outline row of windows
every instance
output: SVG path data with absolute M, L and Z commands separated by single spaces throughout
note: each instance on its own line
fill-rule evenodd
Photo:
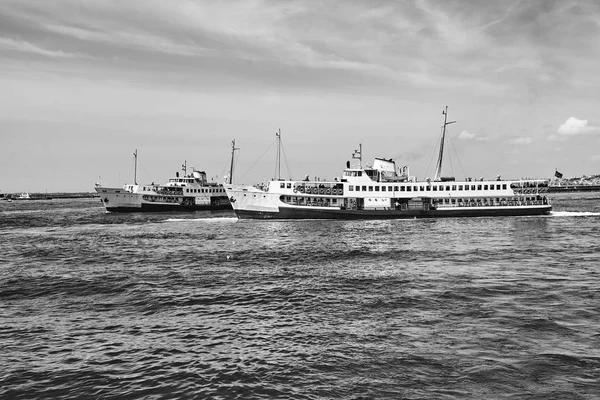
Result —
M 344 171 L 344 176 L 355 177 L 361 177 L 362 175 L 362 171 Z
M 383 191 L 381 192 L 392 191 L 400 192 L 423 191 L 421 192 L 430 191 L 446 191 L 493 190 L 507 190 L 507 184 L 478 184 L 468 185 L 470 184 L 460 185 L 414 185 L 406 186 L 408 185 L 396 186 L 391 185 L 385 186 L 386 185 L 369 186 L 349 185 L 349 191 L 363 191 L 376 192 Z
M 189 193 L 224 193 L 224 189 L 220 188 L 210 189 L 209 188 L 203 189 L 205 188 L 199 189 L 187 189 L 186 187 L 186 192 Z
M 486 198 L 453 198 L 435 199 L 434 201 L 437 205 L 456 206 L 483 206 L 518 205 L 547 204 L 547 199 L 541 196 L 536 196 L 534 197 L 514 197 L 492 198 L 494 197 Z
M 331 204 L 334 205 L 338 204 L 338 200 L 334 198 L 330 199 L 319 198 L 303 197 L 282 196 L 282 201 L 283 201 L 289 204 L 300 205 L 326 206 L 328 206 Z
M 189 183 L 193 183 L 194 181 L 194 179 L 190 178 L 172 178 L 168 180 L 170 181 L 168 182 L 174 182 Z

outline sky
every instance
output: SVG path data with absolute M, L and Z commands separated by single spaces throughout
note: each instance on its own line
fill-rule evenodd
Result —
M 458 121 L 448 126 L 443 176 L 491 178 L 551 177 L 557 168 L 565 177 L 600 174 L 600 1 L 543 0 L 507 1 L 429 0 L 395 1 L 250 0 L 246 1 L 154 0 L 0 0 L 0 189 L 1 193 L 30 192 L 92 191 L 96 182 L 113 187 L 134 181 L 133 151 L 138 150 L 137 182 L 165 182 L 185 165 L 206 172 L 210 180 L 223 181 L 229 170 L 232 140 L 236 140 L 234 183 L 258 183 L 276 176 L 276 133 L 280 128 L 283 147 L 282 178 L 302 179 L 306 175 L 327 179 L 339 176 L 352 154 L 362 143 L 364 164 L 376 157 L 394 159 L 398 166 L 410 165 L 411 174 L 420 179 L 433 176 L 443 117 L 441 111 L 448 105 L 448 119 Z

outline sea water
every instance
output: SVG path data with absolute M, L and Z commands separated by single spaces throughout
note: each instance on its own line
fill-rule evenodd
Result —
M 232 212 L 132 214 L 106 214 L 98 199 L 0 202 L 0 398 L 40 398 L 383 399 L 462 399 L 466 398 L 595 399 L 600 397 L 600 193 L 555 195 L 553 199 L 554 210 L 551 216 L 377 221 L 269 221 L 237 220 Z

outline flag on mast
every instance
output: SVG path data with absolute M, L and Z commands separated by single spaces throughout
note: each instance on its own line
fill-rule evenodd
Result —
M 563 174 L 556 169 L 555 170 L 555 177 L 560 179 L 561 178 L 563 177 Z

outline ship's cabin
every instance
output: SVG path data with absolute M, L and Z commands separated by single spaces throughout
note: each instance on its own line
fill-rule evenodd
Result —
M 408 167 L 398 168 L 397 170 L 395 162 L 391 159 L 375 158 L 373 166 L 367 165 L 365 169 L 360 166 L 354 167 L 350 167 L 349 161 L 347 164 L 347 168 L 343 170 L 342 182 L 360 183 L 361 182 L 400 182 L 408 180 Z
M 168 183 L 163 186 L 178 186 L 183 187 L 194 184 L 203 185 L 207 184 L 206 172 L 202 171 L 198 171 L 194 170 L 192 173 L 182 177 L 181 178 L 177 172 L 176 177 L 170 178 Z

